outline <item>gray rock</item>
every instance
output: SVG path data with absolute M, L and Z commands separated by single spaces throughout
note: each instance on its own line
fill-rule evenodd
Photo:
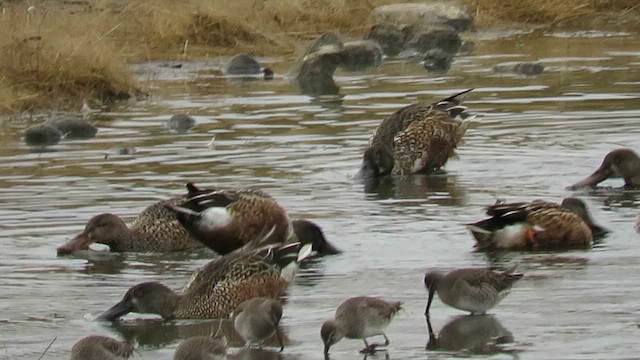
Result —
M 337 33 L 331 31 L 323 34 L 314 40 L 308 47 L 306 51 L 304 56 L 308 56 L 314 53 L 318 52 L 322 49 L 326 52 L 337 51 L 341 50 L 343 46 L 343 42 L 342 41 Z
M 267 67 L 263 69 L 261 65 L 252 57 L 246 54 L 237 54 L 222 67 L 222 72 L 228 75 L 241 76 L 250 76 L 255 75 L 264 74 L 265 79 L 273 79 L 273 71 Z
M 441 49 L 437 48 L 436 49 L 432 49 L 426 52 L 423 57 L 423 66 L 427 71 L 434 72 L 446 72 L 450 67 L 452 60 L 452 56 L 447 52 Z
M 513 73 L 526 76 L 533 76 L 537 75 L 542 74 L 544 70 L 544 66 L 542 64 L 535 62 L 507 62 L 498 64 L 493 67 L 493 73 Z
M 37 147 L 43 147 L 55 145 L 61 140 L 62 136 L 61 132 L 56 128 L 50 125 L 44 124 L 40 124 L 31 126 L 25 130 L 24 137 L 25 143 L 30 146 Z
M 421 53 L 429 51 L 429 50 L 439 48 L 449 53 L 454 54 L 458 51 L 462 43 L 461 39 L 457 31 L 450 27 L 437 27 L 420 31 L 415 34 L 407 45 Z
M 380 6 L 374 9 L 372 16 L 375 24 L 390 24 L 395 25 L 401 28 L 405 26 L 411 26 L 417 29 L 422 28 L 428 28 L 440 25 L 447 25 L 451 26 L 457 31 L 465 31 L 473 28 L 473 18 L 465 4 L 457 1 L 434 1 L 427 3 L 403 3 Z
M 82 118 L 57 118 L 48 120 L 44 123 L 58 129 L 65 139 L 89 139 L 95 137 L 98 129 L 86 120 Z
M 171 117 L 166 124 L 167 128 L 180 134 L 186 133 L 194 127 L 196 122 L 192 117 L 186 114 L 176 114 Z
M 382 48 L 375 42 L 371 40 L 362 40 L 358 41 L 353 41 L 344 43 L 340 67 L 349 71 L 355 71 L 377 66 L 381 63 L 383 54 Z
M 388 56 L 396 56 L 404 49 L 406 40 L 406 35 L 398 26 L 387 24 L 377 24 L 372 26 L 365 38 L 366 39 L 374 41 L 382 48 L 384 54 Z

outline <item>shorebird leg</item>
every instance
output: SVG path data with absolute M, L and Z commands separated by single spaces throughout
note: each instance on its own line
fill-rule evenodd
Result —
M 373 353 L 375 352 L 375 348 L 380 344 L 374 343 L 370 344 L 365 340 L 367 339 L 363 339 L 363 341 L 365 344 L 365 349 L 364 347 L 361 351 L 360 349 L 360 353 L 365 354 Z
M 384 346 L 388 346 L 390 343 L 390 342 L 387 336 L 385 335 L 387 334 L 382 333 L 384 334 L 382 334 L 385 340 Z
M 280 331 L 280 329 L 278 326 L 276 329 L 276 336 L 280 345 L 280 352 L 282 352 L 284 348 L 284 345 Z

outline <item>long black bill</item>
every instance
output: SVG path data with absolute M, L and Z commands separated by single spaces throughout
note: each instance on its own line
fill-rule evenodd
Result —
M 131 305 L 131 304 L 123 299 L 123 300 L 116 304 L 112 307 L 104 312 L 95 319 L 101 321 L 114 321 L 120 317 L 125 315 L 134 310 Z

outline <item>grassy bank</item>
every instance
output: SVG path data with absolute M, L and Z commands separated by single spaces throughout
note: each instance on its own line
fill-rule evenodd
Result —
M 369 15 L 376 6 L 403 1 L 391 0 L 186 0 L 178 2 L 171 0 L 62 0 L 25 3 L 18 1 L 4 7 L 0 21 L 0 31 L 6 36 L 0 37 L 0 112 L 4 113 L 43 108 L 79 108 L 84 98 L 99 98 L 105 100 L 117 99 L 142 91 L 127 66 L 127 62 L 160 59 L 196 59 L 214 55 L 247 52 L 258 54 L 290 54 L 303 42 L 324 31 L 333 30 L 361 37 L 370 25 Z M 533 1 L 511 0 L 466 0 L 480 25 L 501 22 L 547 23 L 606 14 L 639 16 L 638 0 L 570 0 L 564 1 L 542 0 Z

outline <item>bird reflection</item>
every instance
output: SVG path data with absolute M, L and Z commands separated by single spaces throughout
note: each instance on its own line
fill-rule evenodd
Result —
M 406 176 L 387 176 L 375 178 L 363 179 L 364 189 L 365 193 L 374 195 L 374 199 L 379 200 L 384 200 L 393 198 L 398 199 L 427 199 L 436 204 L 450 206 L 460 206 L 465 205 L 466 190 L 459 185 L 456 176 L 444 173 L 435 175 L 425 175 L 417 174 Z
M 234 354 L 228 355 L 227 359 L 240 360 L 279 360 L 283 359 L 282 353 L 271 350 L 256 348 L 243 348 Z
M 363 357 L 363 360 L 367 360 L 369 356 L 374 359 L 380 359 L 380 354 L 384 352 L 384 359 L 386 360 L 390 360 L 390 356 L 387 350 L 381 350 L 383 349 L 379 350 L 374 351 L 376 352 L 370 353 L 365 353 Z M 331 360 L 330 355 L 331 354 L 327 353 L 324 356 L 324 360 Z
M 141 319 L 128 321 L 117 321 L 111 324 L 116 331 L 120 333 L 125 340 L 129 342 L 137 342 L 140 346 L 157 347 L 165 346 L 174 342 L 196 336 L 209 336 L 218 332 L 226 336 L 229 347 L 241 347 L 245 346 L 244 340 L 234 329 L 233 322 L 227 319 L 223 319 L 189 322 L 182 321 L 178 322 L 165 321 L 160 319 Z M 273 336 L 264 341 L 263 345 L 267 347 L 280 347 L 277 337 Z M 281 327 L 281 332 L 283 341 L 286 346 L 291 344 L 290 339 Z
M 429 340 L 426 346 L 426 350 L 463 352 L 472 354 L 485 355 L 510 352 L 500 345 L 510 343 L 514 341 L 513 335 L 501 325 L 499 321 L 492 315 L 458 316 L 445 325 L 436 336 L 433 332 L 430 320 L 427 316 L 427 323 L 429 334 Z

